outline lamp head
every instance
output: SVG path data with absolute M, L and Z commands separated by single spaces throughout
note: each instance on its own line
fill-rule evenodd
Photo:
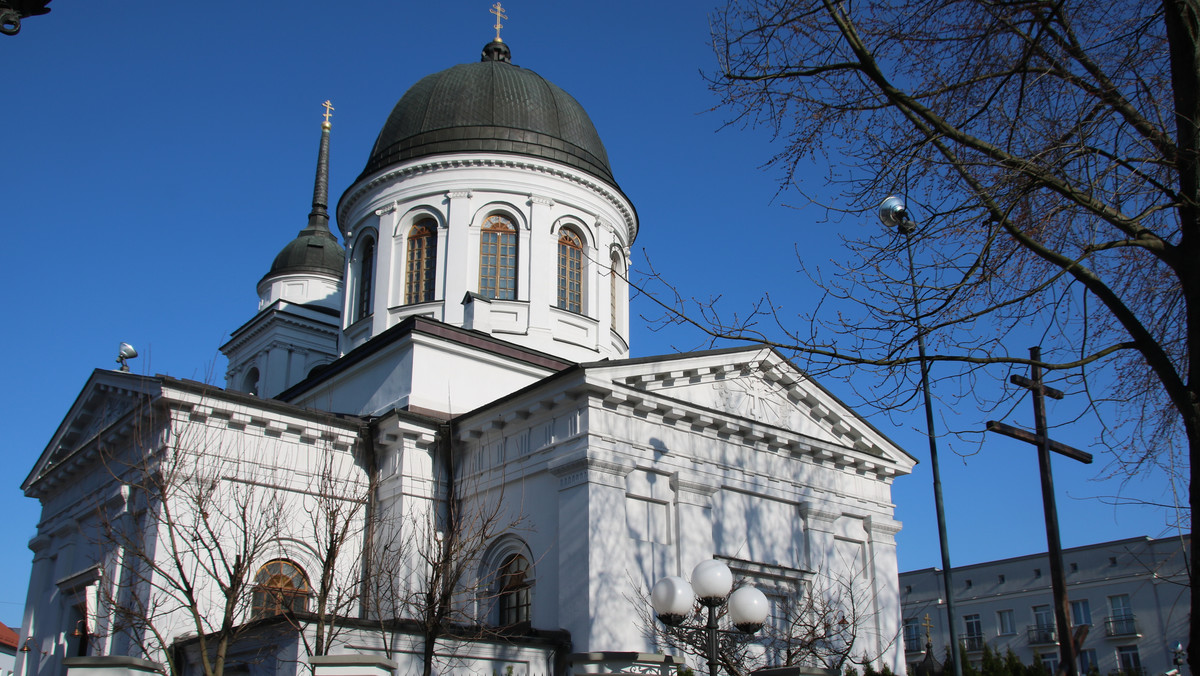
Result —
M 770 609 L 768 600 L 764 593 L 752 586 L 743 586 L 734 591 L 730 596 L 728 602 L 730 618 L 736 628 L 745 633 L 752 634 L 760 630 L 767 618 Z
M 708 607 L 718 606 L 726 600 L 732 588 L 732 574 L 727 565 L 717 559 L 709 559 L 700 563 L 693 569 L 691 583 L 692 588 L 700 603 Z
M 129 369 L 127 362 L 128 359 L 136 358 L 138 354 L 135 348 L 126 342 L 120 343 L 118 356 L 116 360 L 120 365 L 120 371 L 128 373 Z
M 668 626 L 677 626 L 693 612 L 694 597 L 691 587 L 682 577 L 671 576 L 660 579 L 653 587 L 651 593 L 651 603 L 657 618 Z
M 888 197 L 881 203 L 878 213 L 879 219 L 884 226 L 897 228 L 903 234 L 909 234 L 915 230 L 916 224 L 910 216 L 903 198 L 894 195 Z

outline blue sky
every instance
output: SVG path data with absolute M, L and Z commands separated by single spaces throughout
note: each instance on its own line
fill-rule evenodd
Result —
M 4 456 L 13 473 L 0 487 L 0 539 L 9 553 L 0 560 L 0 622 L 20 623 L 39 507 L 18 488 L 92 370 L 113 368 L 118 342 L 129 341 L 142 352 L 133 370 L 223 383 L 225 364 L 217 349 L 256 310 L 255 286 L 278 251 L 306 224 L 323 101 L 333 101 L 331 196 L 334 202 L 363 167 L 375 136 L 396 100 L 421 76 L 474 59 L 492 35 L 489 1 L 391 2 L 346 0 L 209 4 L 132 0 L 120 3 L 56 1 L 50 15 L 28 19 L 18 37 L 1 37 L 3 145 L 0 150 L 1 220 L 11 243 L 2 250 L 4 283 L 12 291 L 9 329 L 0 336 L 8 362 L 0 406 Z M 816 266 L 841 256 L 839 235 L 877 226 L 873 218 L 833 221 L 792 193 L 779 193 L 774 172 L 760 168 L 772 154 L 771 138 L 762 131 L 728 128 L 700 74 L 715 63 L 708 47 L 708 5 L 685 0 L 584 2 L 512 0 L 503 34 L 517 64 L 535 70 L 576 97 L 589 112 L 607 148 L 617 180 L 637 207 L 641 224 L 633 265 L 645 269 L 646 256 L 686 294 L 704 298 L 719 294 L 732 306 L 750 303 L 765 290 L 791 314 L 806 309 L 816 295 L 795 258 Z M 1029 446 L 996 438 L 981 447 L 944 438 L 941 449 L 953 562 L 963 564 L 1045 550 L 1035 452 Z M 1161 477 L 1098 481 L 1103 456 L 1090 468 L 1056 457 L 1055 470 L 1064 546 L 1169 532 L 1162 512 L 1094 499 L 1118 493 L 1161 500 L 1165 489 Z M 862 408 L 872 422 L 922 461 L 914 475 L 896 480 L 894 497 L 904 529 L 897 537 L 901 571 L 939 564 L 922 415 L 879 415 Z M 701 347 L 702 337 L 680 330 L 654 331 L 635 319 L 631 338 L 634 357 Z M 976 410 L 939 410 L 939 425 L 982 428 L 984 419 Z M 1086 449 L 1095 433 L 1083 424 L 1054 433 L 1060 441 Z M 826 167 L 813 165 L 798 176 L 810 192 L 820 192 Z M 848 388 L 832 377 L 822 383 L 856 404 Z M 1006 421 L 1029 424 L 1026 402 Z M 1070 415 L 1069 401 L 1049 407 L 1051 417 Z M 633 314 L 654 312 L 650 304 L 635 300 Z

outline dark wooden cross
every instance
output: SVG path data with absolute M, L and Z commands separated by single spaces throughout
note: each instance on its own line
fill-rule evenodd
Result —
M 1059 676 L 1077 676 L 1076 656 L 1086 632 L 1078 636 L 1073 635 L 1070 628 L 1069 603 L 1066 592 L 1062 553 L 1050 460 L 1051 451 L 1087 464 L 1094 460 L 1091 454 L 1051 440 L 1048 435 L 1044 398 L 1048 396 L 1057 400 L 1063 398 L 1063 392 L 1043 384 L 1040 364 L 1040 347 L 1031 347 L 1030 352 L 1030 379 L 1015 374 L 1009 379 L 1012 383 L 1030 390 L 1033 395 L 1035 434 L 994 421 L 987 421 L 987 429 L 1037 446 L 1050 564 L 1057 630 L 1060 648 Z

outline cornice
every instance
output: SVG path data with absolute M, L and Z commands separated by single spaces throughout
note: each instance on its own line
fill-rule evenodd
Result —
M 549 175 L 581 186 L 601 196 L 622 215 L 628 235 L 628 241 L 633 242 L 637 234 L 637 223 L 631 206 L 626 197 L 613 188 L 582 173 L 577 173 L 560 166 L 538 161 L 531 158 L 517 159 L 497 157 L 454 157 L 438 160 L 428 160 L 391 168 L 366 181 L 356 183 L 343 197 L 337 209 L 338 223 L 349 223 L 349 214 L 360 200 L 371 191 L 384 184 L 422 174 L 440 171 L 476 167 L 498 167 L 529 171 Z M 468 198 L 471 191 L 462 191 Z

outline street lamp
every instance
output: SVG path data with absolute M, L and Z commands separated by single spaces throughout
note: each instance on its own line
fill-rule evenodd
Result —
M 693 612 L 696 601 L 708 608 L 707 622 L 704 628 L 709 675 L 717 676 L 717 641 L 718 637 L 717 608 L 727 604 L 729 618 L 737 629 L 747 634 L 753 634 L 761 628 L 769 612 L 769 602 L 762 592 L 751 586 L 741 587 L 731 593 L 732 574 L 727 565 L 716 559 L 702 561 L 693 569 L 691 585 L 681 577 L 671 576 L 658 580 L 651 592 L 651 603 L 657 618 L 667 626 L 679 626 Z
M 917 289 L 915 267 L 912 249 L 912 236 L 916 229 L 916 224 L 907 210 L 903 199 L 897 196 L 889 196 L 880 205 L 878 215 L 881 222 L 887 227 L 894 227 L 905 236 L 910 285 L 916 332 L 929 446 L 938 532 L 940 545 L 950 644 L 950 654 L 955 676 L 962 676 L 962 668 L 959 656 L 960 648 L 957 633 L 951 567 L 937 450 L 934 417 L 929 378 L 929 368 L 923 331 L 920 320 L 920 305 Z

